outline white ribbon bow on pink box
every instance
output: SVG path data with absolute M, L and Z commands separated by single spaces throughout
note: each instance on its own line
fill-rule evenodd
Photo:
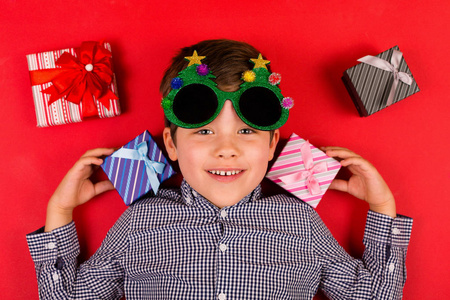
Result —
M 297 135 L 294 132 L 272 167 L 267 174 L 266 177 L 282 187 L 286 190 L 315 208 L 327 190 L 331 182 L 337 174 L 341 166 L 339 162 L 333 158 L 329 157 L 325 153 Z

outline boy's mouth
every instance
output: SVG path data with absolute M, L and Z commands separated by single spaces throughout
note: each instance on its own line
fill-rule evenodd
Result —
M 236 175 L 242 172 L 244 170 L 226 170 L 228 171 L 220 170 L 208 170 L 208 172 L 214 175 L 225 176 L 229 176 Z

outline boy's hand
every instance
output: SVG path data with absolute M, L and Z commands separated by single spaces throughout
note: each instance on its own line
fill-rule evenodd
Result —
M 46 232 L 65 225 L 71 222 L 73 209 L 78 206 L 85 203 L 94 197 L 106 191 L 114 189 L 114 187 L 109 180 L 102 181 L 94 184 L 89 178 L 97 168 L 104 162 L 100 157 L 112 154 L 115 150 L 111 148 L 97 148 L 86 152 L 74 165 L 68 172 L 63 179 L 50 199 L 47 208 L 47 217 L 45 227 Z
M 321 149 L 329 156 L 341 159 L 340 163 L 343 167 L 347 167 L 352 174 L 348 181 L 347 180 L 337 179 L 333 180 L 329 188 L 341 191 L 346 192 L 358 198 L 366 201 L 369 205 L 371 210 L 380 213 L 388 215 L 394 218 L 396 217 L 396 209 L 394 197 L 386 183 L 376 169 L 372 164 L 355 153 L 347 149 L 339 147 L 322 147 Z

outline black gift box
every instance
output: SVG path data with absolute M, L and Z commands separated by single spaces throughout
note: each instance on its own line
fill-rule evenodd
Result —
M 394 73 L 361 62 L 345 71 L 342 79 L 361 117 L 362 116 L 368 116 L 382 109 L 387 107 L 388 100 L 394 80 Z M 412 95 L 419 91 L 416 81 L 412 77 L 412 83 L 409 85 L 399 80 L 395 92 L 392 104 Z M 394 50 L 399 51 L 399 46 L 394 47 L 375 56 L 390 63 Z M 403 56 L 398 67 L 398 71 L 406 73 L 412 76 L 408 66 Z

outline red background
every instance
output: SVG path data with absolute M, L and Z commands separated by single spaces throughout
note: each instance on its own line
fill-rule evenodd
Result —
M 449 299 L 449 265 L 446 255 L 450 241 L 448 231 L 450 225 L 448 203 L 450 168 L 447 154 L 450 145 L 448 88 L 450 80 L 448 62 L 450 6 L 448 1 L 403 1 L 379 0 L 370 4 L 364 1 L 288 1 L 227 1 L 211 3 L 207 1 L 90 1 L 20 1 L 4 0 L 0 6 L 0 17 L 1 165 L 0 169 L 1 205 L 0 290 L 4 299 L 37 299 L 37 287 L 33 265 L 26 246 L 25 235 L 44 224 L 47 201 L 65 173 L 88 148 L 120 146 L 147 128 L 162 147 L 163 113 L 159 106 L 159 81 L 171 58 L 180 47 L 211 38 L 227 38 L 245 41 L 255 45 L 272 63 L 272 68 L 283 75 L 282 87 L 284 94 L 293 97 L 296 101 L 288 123 L 282 129 L 282 137 L 285 141 L 293 131 L 317 146 L 337 145 L 349 148 L 362 155 L 374 164 L 387 181 L 396 197 L 398 212 L 415 218 L 407 259 L 408 277 L 404 291 L 405 299 Z M 82 41 L 104 39 L 111 42 L 123 114 L 116 118 L 87 120 L 82 123 L 44 128 L 37 128 L 25 54 L 80 45 Z M 399 45 L 422 91 L 368 118 L 360 118 L 340 78 L 344 70 L 356 64 L 356 59 L 368 54 L 375 55 L 395 45 Z M 343 193 L 328 191 L 317 210 L 338 240 L 349 253 L 358 257 L 363 253 L 362 240 L 367 205 Z M 88 258 L 100 244 L 105 234 L 126 207 L 114 190 L 99 197 L 76 210 L 75 217 L 80 238 L 83 259 Z

